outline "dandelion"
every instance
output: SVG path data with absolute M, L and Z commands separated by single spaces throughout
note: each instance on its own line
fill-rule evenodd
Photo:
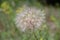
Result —
M 15 18 L 15 23 L 18 29 L 19 29 L 24 32 L 25 31 L 28 29 L 30 29 L 31 30 L 40 28 L 43 22 L 44 24 L 45 20 L 45 14 L 44 10 L 39 9 L 35 7 L 32 7 L 24 6 L 24 8 L 22 12 L 17 13 L 16 17 Z

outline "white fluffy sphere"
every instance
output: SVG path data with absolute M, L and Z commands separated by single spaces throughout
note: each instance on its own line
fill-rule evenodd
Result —
M 25 31 L 28 29 L 30 29 L 31 30 L 40 28 L 43 22 L 44 24 L 45 20 L 45 14 L 44 10 L 39 9 L 35 7 L 29 7 L 25 5 L 23 11 L 18 13 L 17 14 L 15 18 L 15 23 L 18 29 L 19 29 L 24 32 Z

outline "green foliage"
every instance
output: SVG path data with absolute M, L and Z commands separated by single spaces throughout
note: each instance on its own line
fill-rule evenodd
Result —
M 21 7 L 22 5 L 26 4 L 30 6 L 35 6 L 39 8 L 44 8 L 42 6 L 40 3 L 36 2 L 36 0 L 0 0 L 0 4 L 1 6 L 0 6 L 0 9 L 3 9 L 0 11 L 0 20 L 1 21 L 4 28 L 2 29 L 3 31 L 0 32 L 0 40 L 51 40 L 51 38 L 49 34 L 49 30 L 46 23 L 42 25 L 42 28 L 39 29 L 35 31 L 32 32 L 31 31 L 21 32 L 16 28 L 16 26 L 13 20 L 14 20 L 14 18 L 16 14 L 16 10 L 18 7 Z M 59 15 L 59 19 L 57 19 L 54 15 L 51 15 L 51 18 L 50 18 L 52 21 L 54 21 L 54 23 L 56 24 L 56 26 L 58 26 L 58 28 L 60 28 L 60 15 Z M 57 29 L 58 31 L 55 34 L 54 40 L 60 40 L 60 33 L 59 30 Z M 0 26 L 1 28 L 2 26 Z M 21 10 L 21 9 L 20 10 Z M 60 13 L 59 14 L 60 14 Z

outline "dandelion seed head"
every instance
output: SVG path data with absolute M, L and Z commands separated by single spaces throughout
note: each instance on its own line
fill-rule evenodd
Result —
M 33 7 L 24 6 L 24 10 L 22 12 L 18 13 L 17 14 L 15 18 L 15 23 L 18 29 L 20 29 L 22 31 L 27 31 L 25 30 L 30 29 L 31 30 L 40 28 L 41 26 L 45 21 L 45 15 L 44 10 L 43 10 Z

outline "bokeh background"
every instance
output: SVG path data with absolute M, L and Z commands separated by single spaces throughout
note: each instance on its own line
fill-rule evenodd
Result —
M 54 8 L 56 7 L 48 6 L 44 6 L 38 2 L 36 1 L 38 0 L 0 0 L 0 40 L 60 40 L 60 8 L 58 7 Z M 40 9 L 45 11 L 46 15 L 45 17 L 47 18 L 45 20 L 47 21 L 43 24 L 42 24 L 41 28 L 33 32 L 29 31 L 23 32 L 19 31 L 19 29 L 17 28 L 15 23 L 14 20 L 15 17 L 18 12 L 22 11 L 23 7 L 21 7 L 25 4 L 26 4 L 30 6 L 34 6 Z M 20 8 L 22 9 L 19 9 Z

